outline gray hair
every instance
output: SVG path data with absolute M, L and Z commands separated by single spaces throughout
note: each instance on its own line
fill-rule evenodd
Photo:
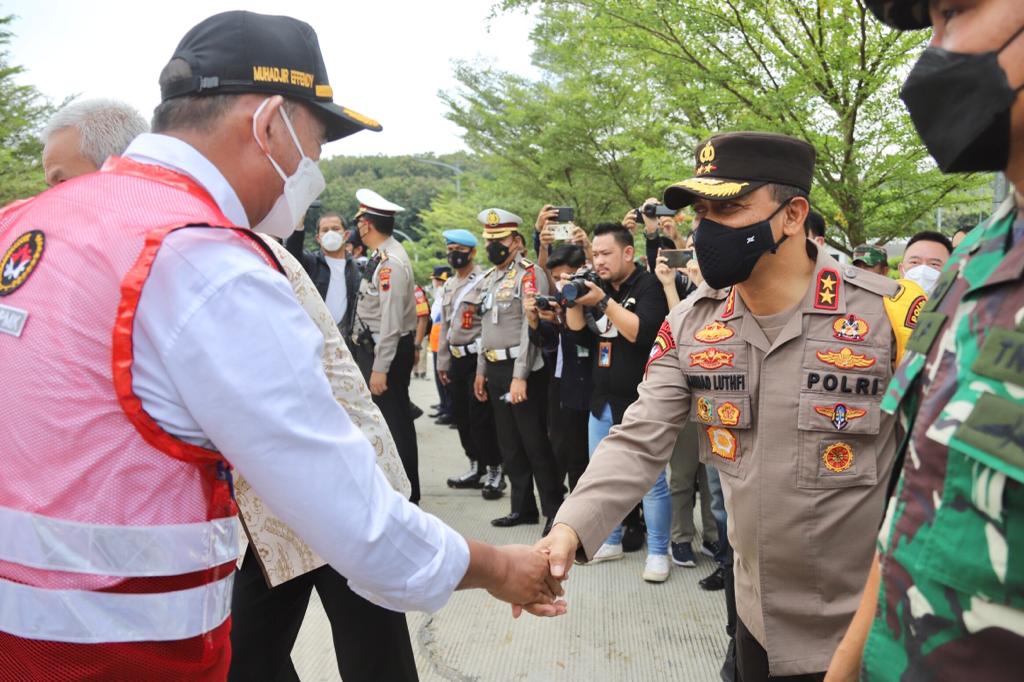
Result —
M 61 130 L 72 127 L 79 131 L 81 138 L 81 152 L 99 168 L 108 157 L 122 154 L 134 138 L 149 130 L 147 122 L 135 109 L 125 103 L 110 99 L 93 99 L 70 104 L 58 111 L 49 121 L 41 135 L 44 146 L 53 134 Z

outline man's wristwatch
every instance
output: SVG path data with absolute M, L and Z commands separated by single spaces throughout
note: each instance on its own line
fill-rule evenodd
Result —
M 605 296 L 599 301 L 594 306 L 602 315 L 605 314 L 610 301 L 611 300 L 609 295 L 605 293 Z

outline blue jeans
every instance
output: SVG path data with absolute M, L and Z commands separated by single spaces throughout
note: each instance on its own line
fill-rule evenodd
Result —
M 664 469 L 662 470 L 652 488 L 643 498 L 644 519 L 647 526 L 648 555 L 668 555 L 671 523 L 671 499 Z M 613 418 L 610 404 L 606 403 L 599 418 L 590 415 L 588 426 L 589 452 L 591 459 L 599 443 L 609 432 L 613 425 Z M 620 524 L 604 542 L 608 544 L 622 544 L 622 528 Z
M 727 532 L 727 515 L 724 503 L 724 495 L 722 490 L 719 472 L 713 465 L 706 465 L 709 491 L 711 495 L 711 510 L 714 517 L 718 531 L 719 543 L 719 549 L 714 558 L 720 566 L 732 566 L 732 554 Z

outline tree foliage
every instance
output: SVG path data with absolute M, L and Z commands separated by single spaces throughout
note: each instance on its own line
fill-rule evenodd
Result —
M 28 85 L 19 85 L 14 79 L 25 70 L 12 63 L 7 47 L 13 35 L 10 29 L 14 16 L 0 16 L 0 178 L 4 179 L 0 185 L 0 207 L 14 200 L 33 195 L 44 189 L 45 185 L 41 162 L 42 145 L 37 136 L 54 109 L 35 87 Z
M 458 91 L 443 94 L 451 120 L 464 128 L 467 145 L 482 156 L 494 175 L 538 205 L 553 198 L 574 206 L 593 222 L 620 215 L 693 170 L 692 151 L 698 141 L 713 132 L 748 129 L 781 132 L 809 140 L 819 151 L 812 202 L 827 216 L 832 244 L 845 250 L 872 237 L 886 240 L 904 233 L 938 207 L 978 201 L 973 189 L 988 178 L 940 175 L 926 154 L 898 97 L 899 86 L 926 40 L 922 34 L 891 32 L 873 19 L 861 0 L 677 0 L 505 0 L 505 11 L 538 8 L 534 60 L 543 75 L 536 81 L 470 64 L 457 65 Z

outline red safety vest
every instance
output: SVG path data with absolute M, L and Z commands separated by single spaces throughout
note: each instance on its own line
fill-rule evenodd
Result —
M 136 306 L 156 255 L 166 234 L 187 225 L 233 227 L 206 191 L 187 177 L 160 167 L 114 158 L 98 172 L 71 181 L 0 211 L 0 572 L 0 680 L 223 680 L 228 671 L 231 586 L 239 544 L 229 465 L 218 452 L 191 445 L 168 434 L 144 411 L 132 388 L 132 338 Z M 245 229 L 234 227 L 238 249 L 255 250 L 275 267 L 277 263 Z

